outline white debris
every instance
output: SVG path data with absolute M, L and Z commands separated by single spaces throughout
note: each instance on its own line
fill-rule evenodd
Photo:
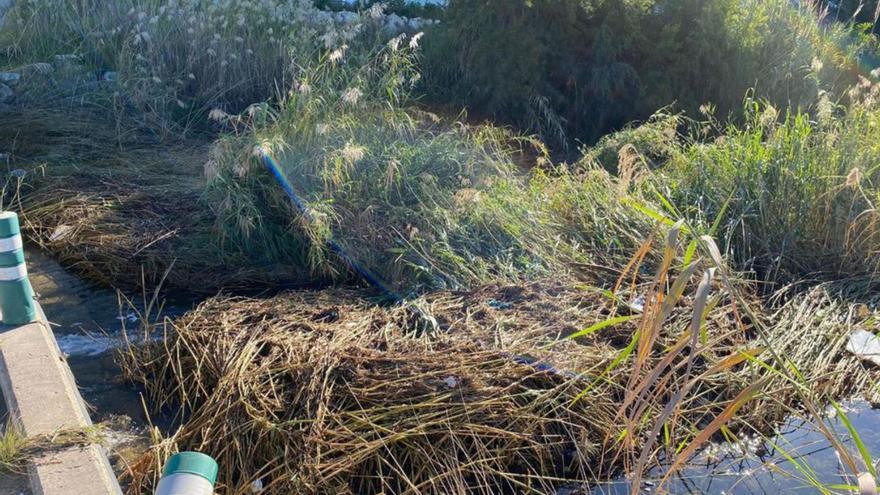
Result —
M 138 322 L 138 317 L 136 313 L 132 312 L 127 313 L 129 314 L 117 316 L 116 319 L 120 321 L 134 322 Z
M 847 351 L 855 355 L 861 359 L 876 365 L 880 366 L 880 338 L 870 332 L 861 329 L 857 329 L 851 334 L 846 347 Z
M 73 231 L 73 226 L 62 224 L 57 226 L 49 237 L 49 242 L 54 242 L 63 239 Z
M 454 388 L 458 385 L 458 381 L 455 377 L 451 376 L 444 378 L 444 380 L 445 384 L 450 388 Z
M 645 300 L 644 295 L 640 294 L 630 303 L 631 307 L 637 311 L 641 312 L 644 310 Z

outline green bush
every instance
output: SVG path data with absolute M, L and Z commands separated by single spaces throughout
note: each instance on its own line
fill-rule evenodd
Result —
M 489 0 L 477 3 L 463 0 L 452 0 L 438 28 L 427 39 L 425 86 L 432 99 L 466 105 L 477 115 L 488 115 L 540 134 L 544 139 L 559 145 L 582 141 L 589 142 L 632 121 L 646 119 L 658 109 L 668 105 L 695 116 L 702 105 L 712 104 L 719 115 L 736 114 L 750 89 L 782 108 L 809 108 L 816 100 L 820 90 L 839 92 L 855 82 L 854 68 L 859 45 L 851 41 L 846 26 L 820 27 L 813 10 L 793 8 L 787 0 Z

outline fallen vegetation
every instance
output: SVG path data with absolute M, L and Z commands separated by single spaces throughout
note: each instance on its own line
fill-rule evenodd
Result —
M 748 310 L 718 284 L 695 290 L 697 264 L 610 294 L 583 284 L 544 281 L 521 285 L 493 285 L 466 292 L 438 292 L 413 302 L 411 307 L 380 308 L 365 302 L 362 294 L 344 291 L 294 292 L 267 299 L 212 298 L 185 316 L 152 328 L 163 336 L 162 343 L 130 348 L 124 359 L 127 375 L 144 386 L 151 404 L 176 410 L 187 421 L 131 468 L 132 493 L 147 493 L 170 447 L 203 449 L 220 460 L 223 493 L 247 493 L 255 483 L 269 493 L 550 493 L 565 485 L 578 486 L 619 472 L 640 473 L 672 451 L 716 435 L 715 417 L 725 417 L 727 436 L 765 430 L 797 408 L 806 397 L 843 396 L 869 388 L 877 376 L 844 351 L 850 328 L 871 319 L 825 287 L 791 300 L 774 315 L 752 325 L 738 323 L 737 312 Z M 419 319 L 422 313 L 437 321 L 436 330 Z M 641 293 L 645 307 L 625 303 Z M 797 381 L 788 376 L 791 369 L 799 370 Z M 661 425 L 666 436 L 653 441 Z M 773 353 L 787 357 L 778 363 Z

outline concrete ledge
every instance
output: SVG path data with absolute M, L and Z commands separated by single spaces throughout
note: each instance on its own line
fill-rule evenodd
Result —
M 10 417 L 26 436 L 47 435 L 63 430 L 90 427 L 92 423 L 71 372 L 39 305 L 37 322 L 16 327 L 0 326 L 0 388 L 6 401 Z M 121 495 L 121 490 L 101 447 L 92 445 L 84 448 L 71 448 L 46 454 L 34 460 L 29 470 L 33 494 L 50 495 L 88 494 L 93 495 Z

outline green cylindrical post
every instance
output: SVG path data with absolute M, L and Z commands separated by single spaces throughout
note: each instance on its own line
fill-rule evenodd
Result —
M 34 300 L 34 293 L 28 278 L 26 268 L 18 218 L 16 212 L 0 212 L 0 314 L 3 324 L 10 325 L 20 325 L 34 321 L 36 317 L 36 308 Z
M 198 452 L 181 452 L 169 458 L 163 470 L 163 474 L 155 490 L 155 495 L 212 495 L 218 472 L 218 465 L 212 457 Z

